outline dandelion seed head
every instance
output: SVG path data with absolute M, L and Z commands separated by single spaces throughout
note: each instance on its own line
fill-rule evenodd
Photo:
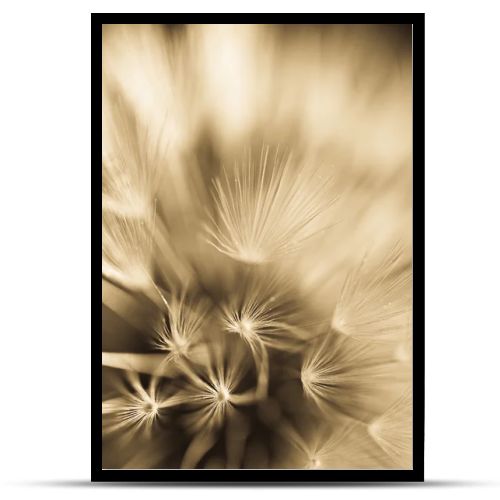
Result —
M 411 374 L 412 344 L 404 319 L 410 310 L 409 260 L 393 252 L 379 266 L 366 257 L 352 265 L 364 245 L 383 246 L 389 238 L 411 239 L 411 172 L 406 168 L 411 151 L 407 92 L 411 85 L 410 44 L 402 41 L 408 31 L 368 28 L 330 28 L 289 30 L 279 26 L 234 26 L 112 25 L 103 28 L 102 141 L 103 276 L 115 278 L 120 291 L 107 286 L 103 322 L 103 346 L 120 352 L 103 352 L 103 433 L 118 431 L 103 443 L 103 468 L 272 468 L 282 459 L 282 468 L 333 469 L 376 469 L 407 466 L 412 440 L 405 423 L 412 422 L 406 403 L 391 404 L 401 393 L 399 383 Z M 253 150 L 259 137 L 293 148 L 293 156 L 265 146 L 255 157 L 242 155 L 233 163 L 227 161 L 243 143 Z M 346 202 L 332 210 L 338 192 L 326 163 L 337 163 L 336 176 Z M 118 379 L 127 382 L 109 399 Z M 333 59 L 317 56 L 331 51 L 342 55 Z M 137 333 L 151 341 L 148 353 Z M 155 323 L 152 329 L 149 311 L 156 306 Z M 329 228 L 343 222 L 333 238 Z

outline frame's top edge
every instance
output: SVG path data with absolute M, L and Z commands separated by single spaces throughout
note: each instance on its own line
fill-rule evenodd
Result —
M 410 24 L 423 21 L 426 13 L 319 13 L 212 13 L 113 13 L 109 12 L 103 13 L 91 12 L 91 18 L 93 22 L 106 22 L 112 24 L 126 23 L 131 24 L 147 23 L 156 24 L 163 24 L 162 21 L 177 21 L 183 24 L 188 23 L 198 24 L 210 21 L 225 21 L 243 24 L 259 21 L 263 24 L 286 24 L 291 21 L 296 21 L 296 24 Z

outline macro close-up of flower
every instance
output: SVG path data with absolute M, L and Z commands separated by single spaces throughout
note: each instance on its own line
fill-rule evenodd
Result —
M 112 469 L 413 469 L 412 171 L 412 25 L 305 25 L 251 24 L 173 25 L 102 25 L 102 468 Z

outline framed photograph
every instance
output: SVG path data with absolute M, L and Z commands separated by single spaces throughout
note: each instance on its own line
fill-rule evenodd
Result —
M 424 14 L 92 14 L 92 141 L 93 215 L 92 448 L 92 481 L 245 482 L 424 481 Z

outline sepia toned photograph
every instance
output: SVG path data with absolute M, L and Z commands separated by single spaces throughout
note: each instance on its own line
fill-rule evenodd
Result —
M 94 164 L 92 177 L 102 180 L 101 272 L 102 302 L 93 336 L 93 364 L 101 357 L 101 366 L 93 367 L 93 428 L 96 478 L 175 480 L 213 480 L 308 480 L 371 479 L 422 480 L 423 429 L 423 322 L 415 306 L 416 255 L 415 208 L 415 179 L 423 173 L 423 162 L 416 162 L 415 121 L 414 25 L 411 21 L 390 23 L 343 22 L 342 16 L 324 15 L 330 24 L 262 22 L 240 16 L 241 23 L 176 23 L 176 15 L 148 15 L 148 23 L 109 22 L 93 16 L 93 49 L 101 56 L 93 64 L 93 124 L 93 159 L 101 155 L 101 173 Z

